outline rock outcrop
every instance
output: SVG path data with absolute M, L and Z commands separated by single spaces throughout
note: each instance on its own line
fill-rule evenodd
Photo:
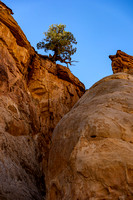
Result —
M 20 199 L 18 200 L 42 199 L 45 195 L 44 170 L 46 169 L 48 153 L 53 129 L 61 118 L 67 113 L 76 102 L 83 94 L 85 90 L 84 85 L 75 77 L 71 74 L 70 70 L 62 66 L 52 63 L 47 57 L 39 56 L 27 40 L 26 37 L 12 16 L 13 11 L 0 1 L 0 114 L 0 178 L 0 199 L 3 200 L 7 199 L 9 200 Z
M 52 146 L 50 152 L 47 177 L 46 179 L 48 192 L 47 196 L 47 200 L 66 200 L 70 199 L 77 200 L 93 199 L 95 200 L 104 199 L 108 200 L 112 199 L 115 200 L 120 199 L 129 200 L 133 199 L 133 160 L 132 156 L 133 152 L 133 76 L 125 73 L 117 73 L 101 80 L 95 84 L 85 93 L 68 114 L 64 116 L 55 128 L 52 139 Z
M 40 112 L 41 132 L 44 133 L 42 138 L 42 134 L 38 138 L 40 142 L 40 146 L 42 147 L 41 153 L 42 152 L 47 155 L 44 157 L 48 157 L 49 148 L 51 143 L 51 139 L 52 133 L 55 127 L 62 117 L 63 116 L 68 112 L 83 94 L 85 90 L 84 85 L 71 73 L 69 69 L 60 65 L 56 65 L 56 64 L 49 60 L 49 58 L 37 55 L 35 55 L 32 60 L 31 69 L 29 72 L 28 85 L 29 90 L 32 96 L 38 103 Z M 45 136 L 45 142 L 44 139 L 44 134 Z M 43 144 L 46 142 L 46 145 Z
M 112 63 L 112 67 L 113 73 L 124 72 L 131 74 L 133 74 L 133 56 L 131 56 L 125 53 L 120 50 L 118 50 L 116 54 L 117 55 L 110 55 L 109 58 L 111 59 Z

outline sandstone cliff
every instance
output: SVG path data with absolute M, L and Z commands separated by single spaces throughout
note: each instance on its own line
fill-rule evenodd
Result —
M 75 200 L 86 200 L 90 199 L 97 200 L 133 200 L 133 160 L 132 156 L 133 152 L 133 76 L 130 74 L 124 73 L 125 69 L 128 69 L 128 73 L 132 72 L 132 57 L 119 50 L 115 56 L 110 56 L 113 62 L 112 63 L 113 68 L 115 74 L 104 78 L 95 84 L 85 93 L 68 114 L 63 117 L 54 130 L 52 140 L 52 145 L 49 156 L 48 172 L 46 179 L 48 193 L 47 194 L 47 200 L 66 200 L 70 199 Z M 122 73 L 115 73 L 120 71 Z
M 71 73 L 69 69 L 60 65 L 56 65 L 56 64 L 52 62 L 46 57 L 35 55 L 32 59 L 31 67 L 29 71 L 28 78 L 28 88 L 32 96 L 38 103 L 40 112 L 39 114 L 41 126 L 41 133 L 45 133 L 42 135 L 38 135 L 38 139 L 40 142 L 40 146 L 41 144 L 43 154 L 47 154 L 51 141 L 51 139 L 52 133 L 56 125 L 60 120 L 73 106 L 83 94 L 85 91 L 84 85 Z M 46 143 L 46 145 L 43 144 Z
M 1 179 L 0 190 L 0 199 L 3 200 L 7 199 L 12 200 L 16 199 L 23 200 L 37 199 L 35 200 L 43 199 L 45 195 L 45 191 L 44 174 L 47 167 L 47 161 L 52 132 L 54 128 L 59 121 L 72 107 L 85 91 L 84 85 L 70 72 L 70 70 L 60 65 L 53 64 L 47 57 L 45 57 L 38 55 L 27 40 L 26 37 L 11 14 L 13 14 L 12 10 L 0 1 L 0 114 L 0 175 Z
M 47 200 L 104 200 L 133 200 L 133 160 L 132 156 L 133 150 L 133 78 L 132 74 L 133 64 L 133 57 L 126 54 L 119 50 L 115 56 L 110 56 L 112 63 L 112 67 L 114 74 L 101 80 L 96 83 L 84 94 L 85 90 L 84 85 L 72 74 L 68 68 L 55 64 L 46 56 L 38 55 L 27 40 L 24 34 L 12 16 L 13 11 L 0 1 L 0 114 L 0 200 L 41 200 L 45 199 L 45 193 Z

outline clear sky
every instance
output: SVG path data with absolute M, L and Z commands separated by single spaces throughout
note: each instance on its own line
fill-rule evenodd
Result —
M 3 0 L 4 3 L 12 9 L 14 13 L 14 17 L 24 32 L 31 44 L 38 52 L 38 53 L 45 54 L 42 50 L 37 50 L 35 45 L 44 38 L 43 32 L 46 32 L 51 24 L 59 24 L 61 23 L 66 25 L 66 30 L 72 32 L 78 42 L 77 46 L 77 50 L 76 54 L 72 57 L 74 61 L 75 60 L 80 61 L 74 65 L 76 66 L 70 66 L 70 69 L 74 75 L 78 77 L 85 85 L 87 90 L 91 86 L 97 81 L 104 77 L 112 74 L 111 62 L 108 56 L 116 54 L 116 50 L 121 50 L 133 56 L 133 0 Z

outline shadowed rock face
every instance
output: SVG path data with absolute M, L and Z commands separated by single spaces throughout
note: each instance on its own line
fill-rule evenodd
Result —
M 33 137 L 40 132 L 40 128 L 41 126 L 39 118 L 37 115 L 39 112 L 39 108 L 37 107 L 28 90 L 26 83 L 27 70 L 30 63 L 31 56 L 34 52 L 20 28 L 14 20 L 10 13 L 6 8 L 0 7 L 0 199 L 6 199 L 10 200 L 17 199 L 23 200 L 24 199 L 28 200 L 33 199 L 33 195 L 36 199 L 40 199 L 44 196 L 45 190 L 45 184 L 41 181 L 43 176 L 44 176 L 40 168 L 39 159 L 39 154 L 40 156 L 37 140 Z M 25 43 L 26 47 L 21 44 Z M 17 34 L 17 38 L 15 37 Z M 22 43 L 19 41 L 23 41 Z
M 126 200 L 133 199 L 133 141 L 133 76 L 125 73 L 117 73 L 101 80 L 95 84 L 85 93 L 68 114 L 64 116 L 55 128 L 52 139 L 52 146 L 50 151 L 47 177 L 46 179 L 48 192 L 47 196 L 47 200 L 66 200 L 71 199 L 75 200 L 96 199 L 94 200 L 104 199 L 108 200 L 113 199 L 124 199 Z
M 124 72 L 131 74 L 133 74 L 133 56 L 131 56 L 125 53 L 120 50 L 118 50 L 116 54 L 117 55 L 110 55 L 109 58 L 111 59 L 112 63 L 112 67 L 113 73 Z
M 83 94 L 85 90 L 84 86 L 75 76 L 71 74 L 70 70 L 62 66 L 52 63 L 48 58 L 44 58 L 36 53 L 27 40 L 24 34 L 12 16 L 12 11 L 4 4 L 0 0 L 0 199 L 4 200 L 6 199 L 10 200 L 19 199 L 19 200 L 42 199 L 45 195 L 44 171 L 47 169 L 47 160 L 49 151 L 52 132 L 54 128 L 63 115 L 67 113 L 76 102 Z

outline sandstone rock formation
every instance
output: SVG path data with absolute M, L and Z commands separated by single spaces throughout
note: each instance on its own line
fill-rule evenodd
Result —
M 10 8 L 5 5 L 1 0 L 0 2 L 0 8 L 4 9 L 8 14 L 14 14 Z
M 69 200 L 67 199 L 76 200 L 104 200 L 102 199 L 111 200 L 133 200 L 133 121 L 133 76 L 125 73 L 117 73 L 101 80 L 92 86 L 81 98 L 72 109 L 72 110 L 63 117 L 54 130 L 52 140 L 52 146 L 50 151 L 47 178 L 47 188 L 48 192 L 47 196 L 47 200 Z
M 71 73 L 69 69 L 59 65 L 57 66 L 48 59 L 38 55 L 27 40 L 26 37 L 12 16 L 13 12 L 4 4 L 0 0 L 0 114 L 1 112 L 0 119 L 0 199 L 17 200 L 43 199 L 45 195 L 44 170 L 47 164 L 47 156 L 50 145 L 51 136 L 54 128 L 63 115 L 67 113 L 79 98 L 81 97 L 85 90 L 84 85 L 75 77 Z
M 133 74 L 133 56 L 131 56 L 125 53 L 120 50 L 118 50 L 116 54 L 117 55 L 110 55 L 109 57 L 112 61 L 112 67 L 113 73 L 124 72 L 128 73 Z
M 83 94 L 85 90 L 84 85 L 71 73 L 69 69 L 60 65 L 57 65 L 51 61 L 46 57 L 35 55 L 32 60 L 32 62 L 31 66 L 33 67 L 29 70 L 28 87 L 30 92 L 32 96 L 38 103 L 40 112 L 41 132 L 46 134 L 45 135 L 45 142 L 44 139 L 44 134 L 40 137 L 39 135 L 38 139 L 40 142 L 41 147 L 42 145 L 42 150 L 43 154 L 47 154 L 48 152 L 49 147 L 51 143 L 51 139 L 52 133 L 56 125 L 60 120 L 73 106 Z M 46 145 L 43 144 L 46 142 Z

